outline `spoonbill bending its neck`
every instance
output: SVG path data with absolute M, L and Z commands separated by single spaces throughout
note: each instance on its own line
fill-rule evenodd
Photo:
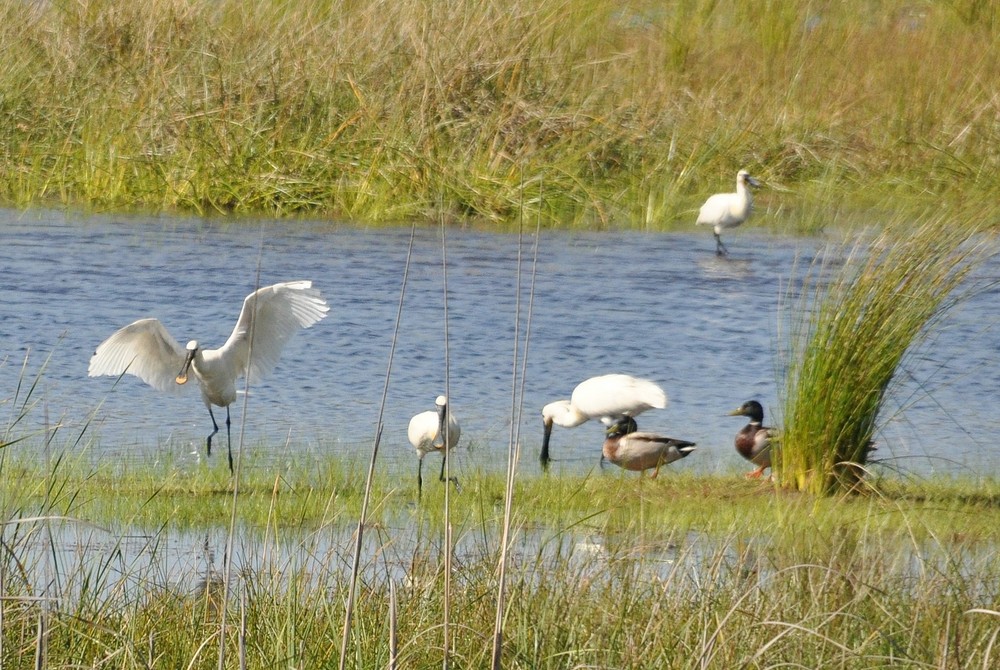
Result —
M 461 436 L 461 429 L 458 421 L 448 407 L 448 398 L 442 395 L 436 398 L 436 410 L 425 411 L 412 417 L 408 426 L 408 439 L 418 453 L 418 498 L 422 490 L 422 464 L 424 456 L 438 450 L 443 454 L 439 480 L 445 482 L 445 451 L 450 450 L 456 446 Z M 459 486 L 457 477 L 449 477 L 447 481 L 453 481 L 457 490 Z
M 734 228 L 745 222 L 752 212 L 753 202 L 750 186 L 759 187 L 760 183 L 745 170 L 740 170 L 737 175 L 736 193 L 722 193 L 711 195 L 700 208 L 696 225 L 712 225 L 717 244 L 716 252 L 719 257 L 729 254 L 721 239 L 721 230 L 729 228 Z
M 211 455 L 212 438 L 219 430 L 211 406 L 225 407 L 230 470 L 233 471 L 229 407 L 236 399 L 236 379 L 248 373 L 248 384 L 259 380 L 274 368 L 285 345 L 298 330 L 313 325 L 327 315 L 329 307 L 311 281 L 292 281 L 261 288 L 246 297 L 234 330 L 223 346 L 217 349 L 203 349 L 195 339 L 182 348 L 158 319 L 150 318 L 142 319 L 120 329 L 98 346 L 90 361 L 89 376 L 133 374 L 155 388 L 166 391 L 187 383 L 189 371 L 194 373 L 213 423 L 213 430 L 206 440 L 207 455 Z
M 544 430 L 540 459 L 543 468 L 547 468 L 550 461 L 549 450 L 550 438 L 553 424 L 568 428 L 575 427 L 593 418 L 601 419 L 605 424 L 610 424 L 623 417 L 633 417 L 650 408 L 664 409 L 667 404 L 667 396 L 661 387 L 652 381 L 623 374 L 609 374 L 590 378 L 580 383 L 573 391 L 570 400 L 560 400 L 545 405 L 542 410 Z

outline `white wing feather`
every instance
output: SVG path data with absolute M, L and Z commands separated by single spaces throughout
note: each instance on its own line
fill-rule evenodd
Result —
M 88 371 L 89 376 L 133 374 L 158 390 L 171 392 L 180 386 L 174 381 L 184 362 L 186 353 L 159 320 L 153 318 L 139 320 L 118 330 L 98 346 L 90 361 Z
M 648 409 L 655 408 L 661 409 L 667 406 L 667 396 L 661 387 L 650 380 L 637 378 L 623 374 L 609 374 L 588 379 L 578 385 L 572 393 L 571 402 L 583 413 L 595 418 L 619 417 L 625 415 L 634 416 Z
M 311 281 L 295 281 L 276 284 L 258 290 L 246 297 L 237 323 L 232 333 L 219 352 L 229 365 L 236 365 L 240 372 L 246 369 L 247 357 L 251 356 L 249 372 L 251 381 L 255 381 L 271 372 L 277 363 L 283 348 L 295 333 L 316 323 L 327 315 L 329 308 L 318 289 L 313 289 Z M 251 328 L 253 341 L 251 346 Z

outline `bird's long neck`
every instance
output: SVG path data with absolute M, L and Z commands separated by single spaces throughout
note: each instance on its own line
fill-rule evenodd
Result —
M 210 403 L 224 408 L 236 400 L 236 378 L 225 373 L 225 363 L 216 350 L 205 350 L 199 349 L 192 363 L 192 367 L 196 374 L 206 404 Z
M 564 409 L 562 415 L 557 418 L 556 423 L 564 427 L 568 428 L 577 426 L 587 421 L 589 417 L 581 412 L 575 405 L 567 404 Z

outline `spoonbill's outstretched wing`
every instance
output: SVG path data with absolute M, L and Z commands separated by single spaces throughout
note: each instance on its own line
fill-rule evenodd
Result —
M 255 381 L 271 372 L 277 363 L 283 348 L 295 333 L 314 324 L 326 316 L 329 309 L 319 290 L 312 287 L 312 282 L 306 280 L 280 283 L 260 289 L 246 297 L 237 323 L 232 333 L 219 352 L 229 366 L 235 366 L 241 374 L 246 368 L 250 356 L 249 379 Z
M 88 373 L 91 377 L 106 375 L 119 376 L 126 372 L 134 375 L 160 391 L 173 391 L 179 387 L 175 379 L 185 360 L 186 352 L 170 334 L 158 319 L 146 317 L 118 330 L 98 346 L 89 363 Z

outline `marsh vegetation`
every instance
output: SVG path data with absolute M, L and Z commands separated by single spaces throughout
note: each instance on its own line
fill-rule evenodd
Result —
M 813 264 L 788 310 L 786 375 L 783 406 L 784 424 L 775 465 L 784 486 L 819 494 L 852 489 L 865 476 L 869 454 L 877 449 L 875 440 L 888 396 L 899 384 L 905 356 L 913 355 L 952 309 L 973 292 L 996 286 L 993 280 L 966 281 L 979 264 L 997 252 L 995 240 L 977 233 L 976 227 L 938 216 L 904 226 L 907 232 L 900 234 L 901 226 L 891 226 L 877 237 L 857 241 L 845 251 L 847 259 L 833 269 L 822 259 Z
M 769 184 L 757 202 L 772 226 L 809 231 L 838 223 L 870 222 L 873 212 L 996 208 L 1000 160 L 995 88 L 1000 75 L 1000 20 L 993 2 L 758 2 L 751 5 L 706 0 L 614 2 L 610 0 L 486 2 L 371 1 L 290 3 L 273 1 L 30 2 L 0 1 L 0 199 L 13 203 L 60 202 L 96 207 L 278 215 L 301 213 L 372 222 L 448 216 L 465 221 L 510 222 L 522 214 L 550 225 L 663 227 L 691 222 L 703 197 L 729 185 L 737 167 L 746 167 Z
M 884 482 L 878 494 L 824 500 L 800 494 L 775 496 L 769 487 L 728 476 L 708 477 L 670 473 L 653 480 L 618 474 L 523 478 L 516 485 L 503 651 L 505 668 L 628 667 L 706 668 L 763 667 L 784 663 L 813 667 L 990 667 L 996 660 L 1000 566 L 995 537 L 1000 489 L 995 481 Z M 185 473 L 165 466 L 136 467 L 127 473 L 65 459 L 52 470 L 7 458 L 1 492 L 8 520 L 4 533 L 3 660 L 8 667 L 29 667 L 39 652 L 50 668 L 75 663 L 108 667 L 214 667 L 218 661 L 225 533 L 218 531 L 232 504 L 226 467 Z M 338 658 L 353 529 L 362 494 L 363 468 L 310 462 L 279 473 L 248 470 L 240 498 L 226 642 L 232 668 L 242 644 L 248 667 L 331 667 Z M 395 613 L 400 667 L 436 667 L 443 657 L 444 566 L 443 486 L 427 486 L 418 505 L 414 486 L 379 476 L 375 488 L 348 667 L 388 667 L 391 611 Z M 490 659 L 504 484 L 502 476 L 465 473 L 463 492 L 451 498 L 455 541 L 449 654 L 452 667 L 486 667 Z M 208 558 L 190 559 L 187 554 L 204 543 Z M 36 645 L 40 617 L 44 620 L 45 650 Z M 68 532 L 78 526 L 102 528 L 101 532 Z
M 786 342 L 785 446 L 776 465 L 778 486 L 744 482 L 737 475 L 670 472 L 653 481 L 598 471 L 545 476 L 463 470 L 461 494 L 431 482 L 419 501 L 410 478 L 379 467 L 366 487 L 365 464 L 340 456 L 248 463 L 231 478 L 224 466 L 91 458 L 88 424 L 69 432 L 48 420 L 42 377 L 28 374 L 0 402 L 8 417 L 0 445 L 0 662 L 7 667 L 334 667 L 487 667 L 546 668 L 993 667 L 1000 655 L 999 484 L 993 479 L 857 477 L 900 361 L 955 300 L 982 253 L 979 234 L 996 224 L 1000 135 L 996 121 L 1000 17 L 991 3 L 673 2 L 343 2 L 23 2 L 0 0 L 0 199 L 22 205 L 56 202 L 97 208 L 331 217 L 381 223 L 425 219 L 505 225 L 520 219 L 552 226 L 666 228 L 691 224 L 697 203 L 728 185 L 736 167 L 747 167 L 772 187 L 757 200 L 771 225 L 809 232 L 835 224 L 888 227 L 862 240 L 841 268 L 811 267 Z M 357 583 L 351 579 L 355 532 L 366 529 Z M 201 546 L 203 558 L 190 563 L 180 547 Z

